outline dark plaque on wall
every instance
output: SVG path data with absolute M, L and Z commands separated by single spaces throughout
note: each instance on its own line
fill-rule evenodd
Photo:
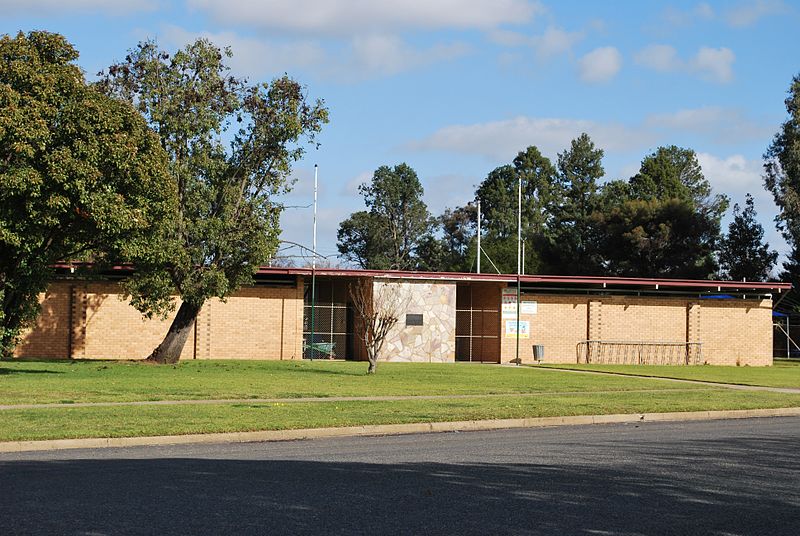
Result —
M 406 326 L 423 326 L 423 314 L 406 314 Z

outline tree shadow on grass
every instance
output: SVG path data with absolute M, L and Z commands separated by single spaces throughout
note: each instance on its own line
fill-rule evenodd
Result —
M 25 369 L 15 369 L 0 367 L 0 375 L 21 374 L 64 374 L 60 371 L 47 370 Z
M 367 364 L 365 361 L 363 369 L 339 369 L 307 368 L 299 367 L 290 371 L 294 374 L 315 374 L 324 375 L 347 376 L 358 377 L 367 376 L 366 372 L 367 370 Z
M 8 533 L 41 534 L 320 534 L 615 534 L 711 534 L 798 534 L 800 493 L 796 485 L 796 446 L 793 441 L 736 439 L 717 442 L 695 442 L 687 452 L 708 453 L 686 459 L 647 443 L 626 445 L 623 451 L 653 450 L 639 455 L 636 462 L 574 459 L 571 463 L 360 463 L 341 461 L 303 461 L 292 459 L 94 459 L 0 462 L 0 487 L 8 496 L 0 505 L 0 524 Z M 271 443 L 230 447 L 251 457 L 269 457 Z M 758 461 L 751 466 L 746 461 L 757 452 Z

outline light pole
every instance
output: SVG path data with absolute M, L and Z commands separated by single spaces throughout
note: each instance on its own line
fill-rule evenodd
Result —
M 315 271 L 316 265 L 317 225 L 317 200 L 318 178 L 318 167 L 316 163 L 314 166 L 314 181 L 313 204 L 312 244 L 312 281 L 311 304 L 311 323 L 310 328 L 309 355 L 310 360 L 314 360 L 315 311 L 315 279 L 316 275 Z
M 521 174 L 518 178 L 518 230 L 517 265 L 517 285 L 516 308 L 516 337 L 515 362 L 518 367 L 521 363 L 520 356 L 520 323 L 521 277 L 522 256 L 521 253 L 521 212 L 522 190 L 521 185 L 522 179 Z
M 480 274 L 481 272 L 481 203 L 479 199 L 477 202 L 477 273 Z

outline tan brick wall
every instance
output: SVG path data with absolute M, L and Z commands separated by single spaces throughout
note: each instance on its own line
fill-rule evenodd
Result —
M 120 289 L 115 282 L 90 282 L 83 286 L 84 291 L 82 312 L 84 319 L 84 340 L 82 345 L 75 345 L 72 357 L 80 359 L 145 359 L 163 339 L 176 313 L 178 308 L 164 320 L 157 319 L 147 320 L 137 310 L 121 299 Z M 194 355 L 194 329 L 181 354 L 181 359 L 192 359 Z M 80 323 L 76 322 L 76 327 L 81 327 Z
M 587 319 L 589 307 L 589 301 L 586 297 L 522 294 L 522 301 L 537 301 L 537 313 L 533 315 L 522 314 L 519 320 L 530 322 L 530 339 L 520 338 L 520 356 L 524 362 L 533 362 L 533 344 L 544 344 L 545 361 L 553 363 L 574 363 L 576 359 L 576 344 L 587 339 Z M 505 336 L 506 321 L 514 319 L 505 318 L 501 320 L 501 352 L 502 362 L 509 362 L 516 357 L 516 338 Z
M 537 314 L 523 314 L 520 319 L 530 321 L 531 338 L 520 340 L 520 355 L 526 363 L 533 359 L 532 344 L 544 344 L 546 362 L 576 362 L 576 343 L 587 339 L 641 341 L 689 341 L 702 343 L 702 360 L 710 364 L 759 366 L 772 364 L 772 324 L 770 300 L 695 300 L 680 298 L 649 298 L 606 296 L 578 296 L 524 294 L 523 301 L 537 301 Z M 41 297 L 42 313 L 35 326 L 25 334 L 15 352 L 15 356 L 37 358 L 132 359 L 145 358 L 163 338 L 171 320 L 144 320 L 133 307 L 121 300 L 118 285 L 110 282 L 55 282 Z M 211 300 L 203 308 L 182 355 L 182 359 L 300 359 L 302 355 L 303 287 L 302 279 L 296 287 L 255 287 L 243 289 L 226 301 Z M 453 327 L 446 321 L 447 326 L 436 326 L 440 333 L 410 357 L 452 361 Z M 454 284 L 446 285 L 442 295 L 437 294 L 429 281 L 414 284 L 419 299 L 416 308 L 433 299 L 447 320 L 454 309 Z M 500 352 L 503 363 L 515 357 L 515 338 L 505 337 L 505 318 L 500 323 Z M 426 327 L 433 328 L 431 312 L 413 309 L 424 314 Z M 486 292 L 500 301 L 500 289 L 487 287 Z
M 702 343 L 703 360 L 713 365 L 740 365 L 759 366 L 772 365 L 772 307 L 771 300 L 733 300 L 729 301 L 713 300 L 703 300 L 700 311 L 700 339 Z
M 41 312 L 33 327 L 25 331 L 14 353 L 15 357 L 56 359 L 65 359 L 69 357 L 70 345 L 70 328 L 71 286 L 66 282 L 52 283 L 46 293 L 40 294 Z
M 197 358 L 230 359 L 301 359 L 303 299 L 302 286 L 298 288 L 260 287 L 243 288 L 225 302 L 215 299 L 206 303 L 203 309 L 207 327 L 198 325 L 198 345 L 205 350 Z
M 126 301 L 120 299 L 121 294 L 118 285 L 112 282 L 89 282 L 72 284 L 57 282 L 42 296 L 43 312 L 34 328 L 25 334 L 15 353 L 19 357 L 94 359 L 144 359 L 161 342 L 176 312 L 164 320 L 156 319 L 147 320 Z M 297 359 L 301 358 L 303 283 L 296 287 L 255 287 L 242 289 L 224 303 L 219 300 L 210 300 L 205 304 L 185 345 L 181 359 Z
M 664 298 L 643 298 L 623 296 L 604 296 L 602 300 L 602 340 L 615 341 L 682 342 L 686 342 L 687 313 L 688 301 L 684 299 Z
M 572 363 L 577 361 L 576 345 L 582 340 L 626 341 L 702 342 L 702 362 L 717 365 L 736 365 L 763 366 L 772 364 L 772 328 L 770 300 L 702 300 L 664 297 L 592 296 L 539 295 L 523 294 L 522 300 L 538 301 L 537 315 L 521 314 L 520 320 L 529 320 L 531 335 L 529 339 L 520 338 L 520 355 L 524 363 L 533 361 L 533 344 L 544 344 L 545 362 Z M 501 354 L 503 362 L 509 362 L 515 358 L 516 342 L 515 337 L 505 337 L 505 318 L 501 323 Z

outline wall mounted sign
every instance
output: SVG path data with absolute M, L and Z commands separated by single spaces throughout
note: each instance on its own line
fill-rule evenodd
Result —
M 516 318 L 517 310 L 517 290 L 514 288 L 504 288 L 502 291 L 502 318 Z
M 517 320 L 505 320 L 505 337 L 510 338 L 516 338 L 517 332 Z M 530 339 L 530 325 L 529 321 L 519 321 L 519 339 Z

